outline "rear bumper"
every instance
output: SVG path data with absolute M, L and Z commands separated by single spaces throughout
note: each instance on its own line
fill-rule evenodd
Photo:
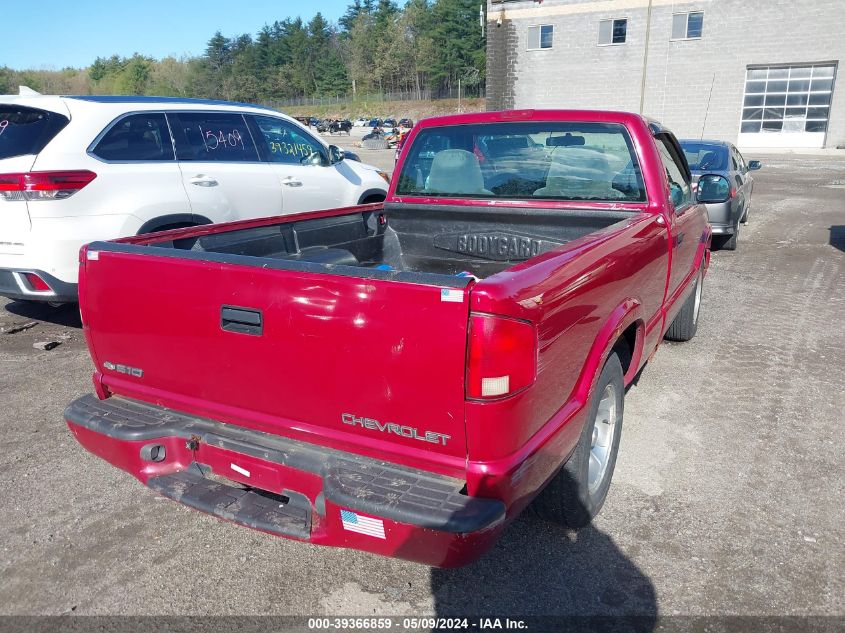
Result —
M 733 217 L 733 201 L 730 200 L 722 203 L 711 203 L 706 205 L 709 220 L 714 234 L 718 235 L 733 234 L 739 219 Z
M 77 284 L 65 282 L 42 270 L 29 268 L 0 268 L 0 297 L 5 297 L 11 299 L 50 302 L 74 302 L 78 301 Z M 50 291 L 38 291 L 33 289 L 26 280 L 22 273 L 35 273 L 50 287 Z
M 500 500 L 469 497 L 463 494 L 464 481 L 246 429 L 118 397 L 101 401 L 90 395 L 71 402 L 64 414 L 70 429 L 85 448 L 169 498 L 224 519 L 265 532 L 317 544 L 351 548 L 443 567 L 459 566 L 475 560 L 494 544 L 505 524 L 505 504 Z
M 715 224 L 711 224 L 711 230 L 713 235 L 732 235 L 735 231 L 735 225 Z

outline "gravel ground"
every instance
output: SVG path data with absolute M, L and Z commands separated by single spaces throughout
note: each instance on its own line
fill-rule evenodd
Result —
M 321 548 L 272 537 L 219 521 L 159 498 L 130 477 L 84 451 L 72 439 L 61 418 L 65 404 L 90 390 L 91 366 L 74 309 L 43 309 L 0 299 L 0 327 L 7 330 L 34 323 L 18 333 L 0 333 L 0 403 L 4 409 L 4 457 L 0 462 L 4 532 L 0 562 L 0 614 L 488 614 L 668 614 L 845 615 L 845 528 L 842 452 L 845 403 L 845 281 L 843 277 L 845 242 L 845 159 L 783 156 L 762 157 L 749 224 L 742 229 L 738 252 L 714 252 L 697 338 L 687 344 L 664 344 L 627 396 L 621 451 L 613 486 L 603 512 L 592 527 L 576 533 L 525 518 L 512 525 L 496 548 L 477 564 L 458 570 L 440 570 L 351 551 Z M 392 152 L 360 152 L 364 161 L 392 168 Z M 61 341 L 52 351 L 35 350 L 34 342 Z

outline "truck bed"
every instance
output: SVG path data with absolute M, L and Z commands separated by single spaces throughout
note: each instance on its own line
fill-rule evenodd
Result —
M 423 273 L 451 276 L 468 273 L 480 280 L 503 271 L 515 263 L 524 261 L 630 217 L 635 212 L 520 208 L 498 209 L 436 205 L 405 205 L 393 207 L 388 205 L 375 211 L 358 211 L 326 217 L 290 221 L 280 218 L 278 222 L 250 228 L 225 227 L 202 235 L 176 238 L 145 239 L 143 243 L 156 247 L 188 251 L 197 258 L 210 253 L 272 260 L 282 269 L 295 262 L 336 267 L 356 267 L 357 271 L 334 270 L 336 274 L 370 276 L 367 271 L 374 271 L 376 277 L 389 277 L 391 273 Z M 450 281 L 416 278 L 419 282 L 452 285 Z M 402 275 L 401 279 L 411 281 L 411 277 Z

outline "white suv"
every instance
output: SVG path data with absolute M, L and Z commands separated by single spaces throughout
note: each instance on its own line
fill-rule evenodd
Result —
M 377 168 L 344 158 L 343 150 L 324 142 L 290 117 L 260 106 L 205 100 L 150 97 L 64 97 L 33 94 L 0 97 L 0 297 L 60 303 L 77 301 L 78 250 L 87 242 L 193 225 L 277 215 L 382 201 L 386 194 L 388 176 Z

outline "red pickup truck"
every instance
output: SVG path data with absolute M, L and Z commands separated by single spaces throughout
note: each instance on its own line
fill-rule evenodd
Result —
M 706 211 L 693 194 L 689 169 L 675 136 L 655 122 L 629 113 L 525 110 L 450 116 L 420 122 L 403 147 L 386 201 L 378 204 L 178 230 L 87 245 L 80 253 L 80 302 L 84 330 L 95 366 L 93 394 L 70 403 L 65 415 L 70 429 L 83 446 L 163 495 L 235 523 L 306 542 L 359 549 L 440 566 L 464 565 L 490 549 L 506 525 L 533 501 L 540 514 L 573 527 L 585 525 L 599 511 L 609 488 L 620 440 L 624 391 L 663 339 L 687 340 L 695 334 L 710 242 Z

